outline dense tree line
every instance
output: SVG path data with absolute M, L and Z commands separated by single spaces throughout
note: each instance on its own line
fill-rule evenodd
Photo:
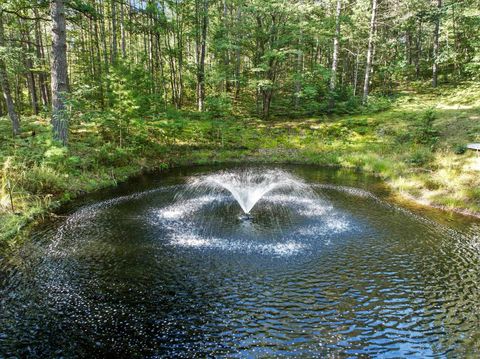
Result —
M 0 114 L 9 114 L 15 135 L 21 132 L 21 115 L 51 113 L 55 138 L 66 144 L 68 135 L 68 121 L 73 109 L 84 111 L 115 111 L 117 122 L 126 121 L 138 111 L 159 113 L 174 108 L 218 112 L 241 108 L 267 118 L 273 113 L 316 114 L 344 110 L 368 102 L 370 92 L 387 95 L 407 81 L 430 81 L 433 87 L 443 82 L 477 78 L 480 67 L 480 1 L 473 0 L 5 0 L 0 4 L 0 80 L 4 96 L 0 106 Z

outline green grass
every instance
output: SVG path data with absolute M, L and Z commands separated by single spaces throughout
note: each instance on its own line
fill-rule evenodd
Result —
M 388 110 L 369 114 L 308 118 L 298 120 L 280 119 L 267 121 L 239 116 L 221 119 L 212 119 L 207 115 L 172 112 L 162 115 L 131 119 L 121 132 L 115 122 L 104 113 L 92 113 L 78 114 L 72 121 L 70 146 L 67 150 L 52 143 L 48 121 L 41 117 L 22 118 L 23 132 L 35 131 L 35 136 L 12 139 L 9 135 L 11 125 L 6 118 L 0 119 L 0 161 L 1 165 L 0 198 L 0 243 L 13 238 L 26 224 L 44 216 L 63 203 L 81 194 L 114 185 L 145 170 L 160 169 L 178 165 L 232 162 L 247 162 L 305 163 L 318 165 L 347 167 L 370 172 L 383 177 L 396 193 L 423 203 L 480 214 L 480 159 L 470 152 L 465 152 L 464 144 L 474 141 L 480 142 L 480 84 L 469 83 L 456 87 L 443 87 L 434 91 L 403 91 Z M 14 211 L 11 210 L 8 182 L 12 188 Z

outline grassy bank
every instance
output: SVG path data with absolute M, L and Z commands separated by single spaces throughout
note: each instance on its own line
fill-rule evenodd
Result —
M 0 139 L 1 186 L 0 191 L 0 241 L 4 242 L 14 237 L 25 224 L 48 213 L 62 203 L 71 200 L 80 194 L 111 186 L 143 171 L 168 167 L 173 165 L 239 161 L 293 163 L 308 163 L 321 165 L 349 167 L 378 174 L 384 178 L 397 193 L 424 203 L 480 214 L 480 158 L 465 150 L 465 144 L 474 141 L 480 142 L 480 84 L 466 84 L 455 88 L 444 87 L 435 91 L 404 91 L 386 112 L 303 119 L 299 120 L 281 119 L 266 121 L 238 116 L 215 120 L 206 115 L 172 112 L 163 115 L 132 119 L 118 128 L 115 121 L 101 113 L 75 114 L 69 150 L 57 146 L 51 142 L 48 121 L 42 117 L 23 118 L 24 135 L 20 138 L 5 137 Z M 0 121 L 0 133 L 10 133 L 10 123 L 3 117 Z

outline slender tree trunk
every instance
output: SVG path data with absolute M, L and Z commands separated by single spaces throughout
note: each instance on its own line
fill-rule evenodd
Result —
M 111 62 L 113 66 L 116 63 L 118 51 L 117 48 L 117 29 L 116 8 L 116 0 L 111 0 L 111 16 L 112 36 L 112 45 Z
M 12 123 L 13 133 L 15 135 L 21 134 L 19 117 L 15 109 L 14 103 L 11 94 L 9 81 L 5 63 L 3 59 L 0 58 L 0 80 L 7 109 L 8 114 Z M 0 10 L 0 47 L 5 47 L 4 29 L 3 16 L 3 11 Z
M 38 115 L 40 110 L 39 111 L 38 98 L 36 88 L 36 83 L 34 75 L 31 69 L 32 69 L 33 65 L 30 60 L 26 60 L 27 71 L 28 71 L 26 75 L 27 77 L 27 81 L 31 103 L 33 114 Z
M 41 28 L 40 21 L 36 20 L 35 25 L 35 36 L 36 56 L 42 67 L 42 68 L 38 75 L 39 88 L 42 99 L 43 106 L 47 107 L 50 103 L 50 92 L 48 87 L 47 82 L 46 76 L 44 71 L 45 61 Z M 37 18 L 39 17 L 38 13 L 35 9 L 34 13 Z
M 296 110 L 299 107 L 300 103 L 300 94 L 302 89 L 302 85 L 300 77 L 302 76 L 303 70 L 303 54 L 301 49 L 299 48 L 297 55 L 296 64 L 296 68 L 297 68 L 296 72 L 297 78 L 295 81 L 295 106 Z M 299 46 L 301 46 L 301 40 L 299 40 Z
M 120 24 L 121 42 L 121 46 L 122 58 L 126 60 L 127 55 L 126 50 L 126 42 L 125 23 L 124 6 L 123 2 L 120 6 Z
M 340 21 L 342 1 L 341 0 L 337 0 L 336 6 L 335 23 L 335 32 L 333 44 L 333 52 L 330 83 L 329 85 L 331 94 L 330 105 L 331 109 L 334 104 L 333 92 L 335 91 L 337 82 L 337 76 L 338 58 L 339 52 L 340 30 Z
M 104 69 L 103 73 L 105 74 L 105 95 L 107 100 L 107 104 L 111 106 L 112 100 L 110 94 L 110 81 L 108 75 L 110 70 L 109 65 L 109 54 L 108 50 L 106 30 L 105 19 L 105 6 L 103 0 L 99 0 L 97 10 L 100 15 L 100 20 L 99 18 L 100 24 L 100 36 L 102 40 L 103 60 Z
M 200 19 L 201 32 L 199 38 L 200 42 L 199 55 L 197 67 L 197 107 L 198 111 L 204 111 L 205 105 L 204 103 L 205 99 L 205 64 L 206 46 L 206 42 L 208 22 L 208 0 L 202 0 L 202 8 L 199 15 Z
M 51 75 L 52 97 L 52 117 L 53 135 L 55 140 L 59 141 L 65 146 L 68 141 L 68 126 L 69 124 L 65 101 L 68 90 L 67 54 L 66 33 L 66 25 L 64 0 L 52 0 L 51 5 L 52 31 L 52 54 Z
M 358 82 L 359 58 L 359 54 L 358 51 L 355 55 L 355 64 L 354 75 L 353 92 L 353 96 L 355 97 L 357 92 Z
M 241 44 L 240 35 L 237 31 L 236 37 L 237 36 L 235 52 L 235 100 L 238 100 L 238 98 L 240 94 L 240 81 L 241 59 Z M 240 5 L 238 5 L 237 13 L 236 18 L 237 16 L 237 27 L 239 26 L 241 19 L 241 14 L 242 14 Z
M 105 98 L 104 93 L 103 80 L 101 58 L 100 40 L 99 37 L 98 23 L 96 20 L 94 23 L 94 30 L 96 57 L 97 67 L 98 77 L 97 75 L 99 89 L 100 105 L 102 110 L 106 109 L 105 108 Z
M 38 100 L 35 77 L 33 70 L 34 65 L 33 64 L 32 57 L 28 55 L 32 55 L 34 52 L 32 48 L 32 44 L 30 36 L 29 29 L 25 27 L 24 22 L 20 20 L 21 31 L 22 35 L 22 39 L 25 45 L 22 46 L 24 52 L 28 54 L 27 56 L 24 57 L 24 63 L 26 70 L 26 78 L 28 87 L 28 91 L 31 102 L 32 110 L 33 114 L 38 115 L 39 111 L 39 107 Z
M 367 56 L 364 85 L 363 94 L 363 103 L 366 104 L 368 100 L 370 80 L 370 76 L 372 67 L 374 47 L 376 21 L 377 9 L 377 0 L 372 0 L 372 7 L 369 38 L 368 45 Z
M 337 0 L 336 9 L 336 16 L 335 33 L 333 45 L 333 52 L 331 72 L 330 85 L 330 89 L 333 93 L 336 87 L 338 60 L 339 49 L 340 27 L 340 23 L 341 7 L 342 3 L 341 0 Z
M 440 13 L 442 5 L 442 0 L 437 0 L 437 12 L 438 12 L 436 16 L 434 33 L 433 54 L 432 79 L 432 86 L 435 88 L 438 84 L 438 66 L 439 48 L 440 26 Z
M 458 59 L 457 55 L 458 53 L 458 46 L 457 27 L 456 22 L 457 20 L 455 12 L 455 4 L 453 4 L 452 7 L 452 27 L 454 43 L 454 49 L 455 53 L 453 58 L 454 64 L 454 76 L 456 77 L 460 77 L 459 74 L 460 76 L 458 69 L 459 69 L 457 61 Z
M 416 40 L 416 50 L 415 65 L 416 79 L 419 80 L 420 78 L 420 65 L 422 50 L 421 42 L 422 40 L 422 25 L 420 21 L 418 32 Z
M 227 48 L 222 50 L 222 63 L 224 79 L 223 80 L 223 84 L 221 83 L 224 87 L 224 92 L 230 92 L 231 83 L 230 80 L 230 56 L 229 49 Z M 223 0 L 222 5 L 222 11 L 221 15 L 223 31 L 224 31 L 224 36 L 226 39 L 230 39 L 229 29 L 228 24 L 228 8 L 227 1 Z
M 303 43 L 303 29 L 300 27 L 298 42 L 298 49 L 296 63 L 296 70 L 295 91 L 295 109 L 298 109 L 300 102 L 300 95 L 302 88 L 302 83 L 301 78 L 303 74 L 303 59 L 304 57 L 302 45 Z M 300 5 L 303 5 L 303 0 L 300 0 Z M 299 22 L 301 25 L 302 17 L 300 17 Z

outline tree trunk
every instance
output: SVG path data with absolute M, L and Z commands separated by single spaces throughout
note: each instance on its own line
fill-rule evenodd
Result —
M 47 77 L 44 71 L 44 67 L 46 67 L 45 62 L 44 50 L 42 36 L 40 21 L 36 19 L 35 26 L 35 37 L 36 55 L 42 67 L 42 68 L 38 75 L 39 83 L 39 88 L 42 99 L 43 106 L 48 107 L 50 103 L 50 91 L 48 87 L 47 81 Z M 34 13 L 37 18 L 39 17 L 38 13 L 35 9 Z
M 52 54 L 51 75 L 52 97 L 52 116 L 53 136 L 55 140 L 59 141 L 65 146 L 68 141 L 68 116 L 66 110 L 65 98 L 68 91 L 67 58 L 66 29 L 65 9 L 63 0 L 52 0 L 51 5 L 52 31 Z
M 227 48 L 222 50 L 222 57 L 223 77 L 224 75 L 223 83 L 220 84 L 223 88 L 226 93 L 230 92 L 231 83 L 230 80 L 230 56 L 229 49 Z M 222 25 L 224 33 L 224 37 L 228 39 L 230 38 L 229 30 L 228 17 L 228 8 L 227 1 L 223 0 L 222 5 L 222 14 L 221 12 Z
M 20 134 L 20 124 L 19 117 L 15 109 L 14 103 L 11 95 L 10 86 L 6 69 L 6 65 L 3 59 L 0 58 L 0 80 L 7 109 L 8 114 L 12 123 L 13 132 L 14 136 Z M 4 31 L 3 16 L 3 11 L 0 11 L 0 47 L 5 47 Z
M 199 15 L 201 23 L 200 45 L 198 57 L 197 72 L 197 107 L 198 111 L 204 111 L 205 105 L 204 103 L 205 99 L 205 65 L 206 43 L 207 32 L 208 22 L 208 0 L 202 0 L 203 7 L 201 10 Z
M 116 0 L 112 0 L 111 3 L 111 15 L 112 35 L 112 45 L 111 62 L 113 66 L 116 63 L 118 50 L 117 49 L 117 34 L 116 13 Z
M 337 78 L 338 56 L 339 52 L 340 30 L 340 21 L 342 1 L 341 0 L 337 0 L 336 6 L 335 29 L 335 34 L 333 44 L 333 52 L 331 72 L 330 85 L 331 98 L 330 99 L 330 107 L 332 108 L 334 104 L 333 92 L 334 92 L 336 88 Z
M 39 108 L 37 92 L 35 77 L 33 70 L 34 65 L 31 56 L 24 56 L 24 62 L 26 69 L 26 76 L 29 94 L 31 102 L 32 110 L 33 114 L 38 115 L 39 111 Z M 29 31 L 24 25 L 23 21 L 20 21 L 21 26 L 22 38 L 25 44 L 23 47 L 23 51 L 24 51 L 30 55 L 33 55 L 34 52 L 32 48 L 32 44 Z
M 105 100 L 103 83 L 104 79 L 102 73 L 101 54 L 99 34 L 98 23 L 96 20 L 94 23 L 94 33 L 96 56 L 97 68 L 98 68 L 97 72 L 98 74 L 97 78 L 99 89 L 100 105 L 102 110 L 106 109 L 105 108 Z
M 303 67 L 304 57 L 302 45 L 303 43 L 303 30 L 301 27 L 302 17 L 299 18 L 300 28 L 298 42 L 298 49 L 296 63 L 296 75 L 297 77 L 295 81 L 295 109 L 298 109 L 300 102 L 300 94 L 302 89 L 302 85 L 301 78 L 303 74 Z M 303 5 L 303 0 L 300 0 L 300 5 Z
M 353 92 L 353 96 L 355 97 L 357 92 L 358 82 L 359 58 L 359 54 L 358 51 L 355 55 L 355 66 L 354 73 Z
M 295 81 L 295 108 L 298 109 L 300 102 L 300 95 L 302 88 L 302 86 L 300 78 L 302 76 L 303 70 L 303 54 L 301 49 L 299 49 L 297 54 L 296 65 L 297 70 L 296 71 L 297 75 L 297 79 Z M 299 40 L 299 45 L 301 45 L 301 40 Z
M 237 31 L 236 37 L 237 36 L 235 52 L 235 100 L 238 100 L 238 98 L 240 94 L 240 82 L 241 60 L 241 44 L 240 33 Z M 236 18 L 237 16 L 237 22 L 236 26 L 238 27 L 240 24 L 242 11 L 241 13 L 241 7 L 242 6 L 238 5 Z
M 121 46 L 122 58 L 125 59 L 126 59 L 127 55 L 126 50 L 126 42 L 125 25 L 124 6 L 123 2 L 120 6 L 120 22 L 121 42 Z
M 263 119 L 268 120 L 270 116 L 271 101 L 272 99 L 273 93 L 273 89 L 269 88 L 262 90 L 262 109 Z
M 437 0 L 437 13 L 435 23 L 434 36 L 433 51 L 433 55 L 432 78 L 432 85 L 434 88 L 437 87 L 438 83 L 438 66 L 439 48 L 440 26 L 440 12 L 442 5 L 442 0 Z
M 377 5 L 377 0 L 372 0 L 372 9 L 370 27 L 367 55 L 367 59 L 366 64 L 363 97 L 362 103 L 366 104 L 368 100 L 369 91 L 370 77 L 372 67 L 374 46 L 375 29 L 376 25 Z
M 420 79 L 420 69 L 422 49 L 421 43 L 422 39 L 422 26 L 421 21 L 419 24 L 417 37 L 416 40 L 416 51 L 415 64 L 416 80 Z
M 331 71 L 330 86 L 330 91 L 334 91 L 336 87 L 337 72 L 338 60 L 339 47 L 340 29 L 341 2 L 341 0 L 337 0 L 336 9 L 336 16 L 335 33 L 333 45 L 333 54 Z

